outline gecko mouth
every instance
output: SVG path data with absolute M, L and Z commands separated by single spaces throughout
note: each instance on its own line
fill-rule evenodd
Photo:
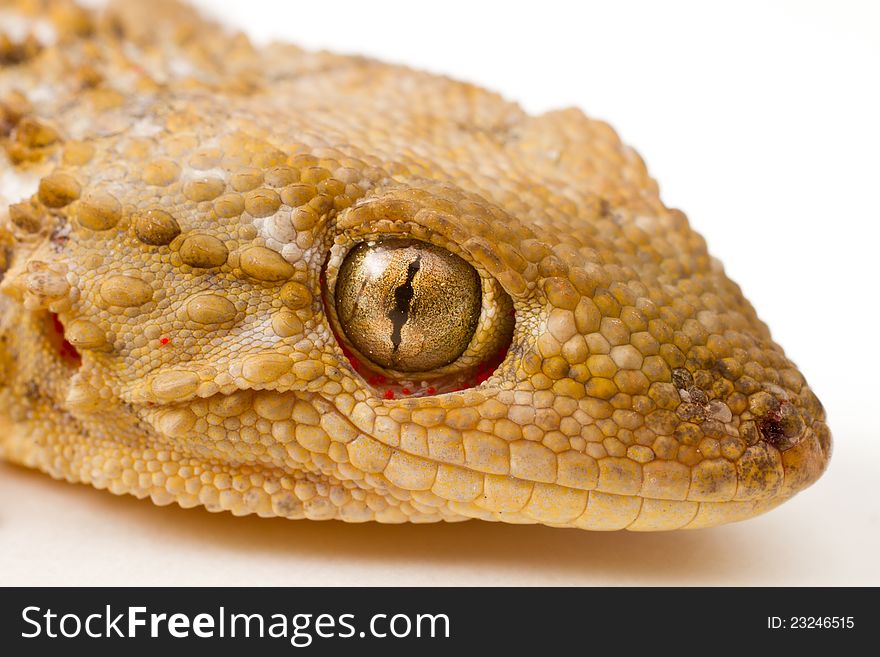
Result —
M 428 490 L 439 484 L 432 477 L 455 472 L 455 482 L 500 481 L 478 463 L 462 462 L 450 455 L 414 450 L 412 442 L 406 443 L 407 431 L 402 427 L 394 434 L 389 422 L 368 432 L 356 415 L 343 412 L 319 393 L 242 390 L 232 394 L 195 399 L 175 407 L 152 409 L 153 424 L 169 439 L 169 447 L 201 461 L 228 463 L 250 467 L 264 474 L 274 470 L 346 477 L 346 473 L 363 472 L 386 478 L 403 490 Z M 827 465 L 828 451 L 813 427 L 807 429 L 805 439 L 772 463 L 753 458 L 736 474 L 740 481 L 733 489 L 725 490 L 726 481 L 719 481 L 717 486 L 705 486 L 681 499 L 634 489 L 628 491 L 616 490 L 603 481 L 571 480 L 554 488 L 526 476 L 518 475 L 503 481 L 554 496 L 561 506 L 544 509 L 538 504 L 529 507 L 537 520 L 546 511 L 562 526 L 573 521 L 584 509 L 560 522 L 556 514 L 568 511 L 564 501 L 593 499 L 595 505 L 603 504 L 633 515 L 611 520 L 613 526 L 604 526 L 601 519 L 595 521 L 603 528 L 621 529 L 635 522 L 641 507 L 649 514 L 640 529 L 697 527 L 744 519 L 773 508 L 815 481 Z M 664 520 L 649 515 L 665 508 Z M 456 487 L 452 499 L 465 494 L 465 490 Z

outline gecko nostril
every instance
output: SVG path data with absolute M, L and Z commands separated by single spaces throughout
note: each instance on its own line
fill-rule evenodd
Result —
M 782 450 L 787 441 L 784 434 L 780 421 L 774 417 L 766 417 L 760 422 L 759 427 L 763 439 L 778 449 Z
M 805 433 L 806 425 L 797 408 L 790 401 L 782 400 L 773 405 L 764 415 L 759 424 L 759 428 L 763 439 L 781 451 L 785 451 L 796 445 Z

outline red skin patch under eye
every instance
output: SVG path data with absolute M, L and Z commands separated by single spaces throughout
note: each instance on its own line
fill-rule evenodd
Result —
M 369 367 L 364 365 L 349 349 L 340 344 L 343 354 L 350 364 L 353 370 L 364 378 L 369 385 L 375 388 L 381 388 L 387 385 L 394 386 L 380 391 L 381 396 L 386 400 L 392 400 L 400 396 L 429 396 L 449 392 L 458 392 L 479 386 L 490 378 L 505 359 L 509 350 L 505 347 L 499 350 L 494 356 L 475 368 L 466 379 L 460 380 L 457 386 L 453 387 L 444 386 L 440 392 L 435 386 L 427 386 L 423 388 L 412 389 L 408 387 L 397 387 L 397 382 L 389 379 L 383 375 L 371 372 Z

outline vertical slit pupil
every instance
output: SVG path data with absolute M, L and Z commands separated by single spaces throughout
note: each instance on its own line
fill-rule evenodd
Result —
M 395 305 L 393 309 L 388 312 L 388 318 L 392 321 L 393 329 L 391 338 L 393 347 L 393 353 L 397 352 L 401 343 L 401 331 L 408 318 L 411 304 L 414 294 L 413 281 L 420 268 L 420 264 L 421 256 L 417 256 L 407 267 L 407 277 L 404 283 L 397 287 L 394 292 Z

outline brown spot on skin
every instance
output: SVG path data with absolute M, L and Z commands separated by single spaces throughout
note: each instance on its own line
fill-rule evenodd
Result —
M 686 421 L 697 423 L 704 421 L 705 417 L 705 412 L 703 408 L 697 404 L 687 403 L 681 403 L 676 411 L 680 418 Z
M 677 368 L 672 371 L 673 384 L 680 390 L 687 390 L 693 387 L 694 383 L 693 377 L 689 371 L 683 368 Z

